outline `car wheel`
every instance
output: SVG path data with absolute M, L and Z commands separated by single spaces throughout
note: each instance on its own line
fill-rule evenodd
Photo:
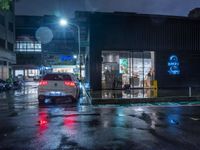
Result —
M 81 90 L 79 90 L 81 89 L 77 90 L 76 97 L 77 101 L 80 97 L 81 95 Z
M 76 103 L 77 102 L 77 98 L 76 98 L 72 96 L 69 97 L 72 103 Z
M 45 104 L 45 98 L 43 96 L 39 95 L 38 98 L 39 105 Z
M 38 99 L 39 105 L 44 105 L 45 104 L 45 100 L 43 99 Z

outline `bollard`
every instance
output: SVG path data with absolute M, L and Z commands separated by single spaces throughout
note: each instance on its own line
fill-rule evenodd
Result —
M 153 97 L 157 97 L 158 95 L 158 84 L 157 80 L 153 80 L 152 84 L 153 82 L 153 87 L 152 85 L 153 89 Z
M 153 80 L 152 85 L 153 83 L 153 88 L 156 89 L 158 88 L 158 85 L 157 80 Z
M 189 87 L 189 97 L 191 97 L 192 93 L 191 94 L 192 90 L 191 92 L 191 87 Z

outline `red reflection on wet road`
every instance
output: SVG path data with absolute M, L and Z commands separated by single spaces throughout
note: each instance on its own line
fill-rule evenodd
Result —
M 66 128 L 68 134 L 71 135 L 76 135 L 77 133 L 77 128 L 75 127 L 76 123 L 77 116 L 66 116 L 62 119 L 64 119 L 63 122 L 64 120 L 64 125 Z
M 64 125 L 69 129 L 73 129 L 75 124 L 75 118 L 76 120 L 75 116 L 71 116 L 73 117 L 65 117 L 64 120 Z
M 39 134 L 45 133 L 44 132 L 48 127 L 48 116 L 46 112 L 40 112 L 39 115 L 39 122 L 38 120 L 39 126 Z

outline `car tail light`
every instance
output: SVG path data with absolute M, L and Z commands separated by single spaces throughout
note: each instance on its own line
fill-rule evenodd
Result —
M 67 86 L 74 87 L 75 85 L 76 84 L 72 81 L 64 81 L 64 84 Z
M 42 79 L 39 83 L 40 86 L 44 86 L 48 85 L 48 81 L 43 80 Z

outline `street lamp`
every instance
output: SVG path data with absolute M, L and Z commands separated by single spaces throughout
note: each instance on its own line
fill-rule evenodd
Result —
M 73 58 L 76 59 L 77 59 L 77 55 L 73 55 Z
M 59 24 L 64 27 L 65 26 L 69 25 L 68 24 L 68 21 L 65 19 L 60 19 Z
M 82 77 L 81 72 L 82 72 L 81 65 L 81 55 L 80 40 L 80 29 L 79 25 L 72 23 L 68 22 L 67 20 L 62 18 L 61 20 L 60 18 L 59 24 L 64 27 L 64 26 L 68 26 L 69 25 L 73 26 L 77 29 L 78 35 L 78 49 L 79 63 L 79 70 L 80 72 L 79 71 L 80 74 L 79 76 L 81 81 Z

